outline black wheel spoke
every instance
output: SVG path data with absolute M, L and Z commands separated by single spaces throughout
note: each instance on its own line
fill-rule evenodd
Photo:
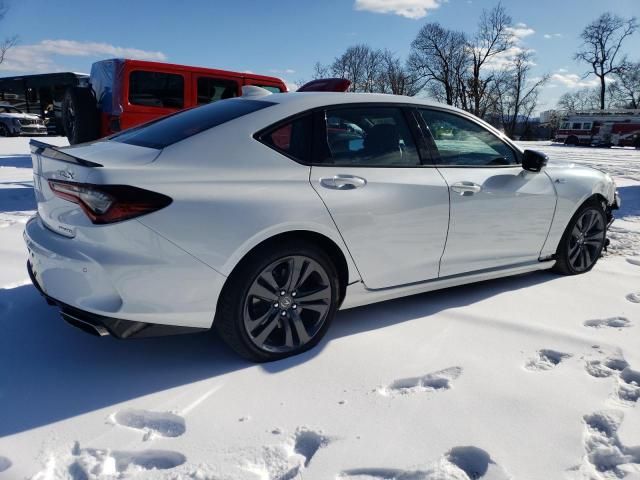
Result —
M 277 292 L 271 291 L 261 284 L 256 281 L 250 290 L 249 295 L 262 299 L 266 301 L 273 301 L 277 300 L 278 296 Z
M 323 285 L 314 291 L 310 292 L 304 292 L 298 293 L 298 300 L 303 303 L 321 300 L 326 300 L 330 295 L 330 287 L 327 285 Z
M 260 333 L 259 335 L 255 337 L 255 342 L 260 345 L 263 345 L 269 336 L 278 325 L 279 321 L 277 316 L 270 321 Z
M 255 319 L 250 319 L 246 322 L 249 332 L 255 331 L 257 327 L 266 322 L 269 318 L 274 316 L 275 312 L 271 307 L 266 313 Z
M 291 318 L 295 328 L 297 336 L 298 336 L 299 344 L 302 345 L 306 344 L 311 339 L 298 312 L 294 310 L 291 314 Z

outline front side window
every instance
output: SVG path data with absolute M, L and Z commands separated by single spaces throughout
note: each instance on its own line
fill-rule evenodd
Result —
M 311 158 L 312 131 L 312 118 L 310 113 L 278 126 L 271 130 L 261 135 L 260 140 L 268 146 L 296 160 L 306 163 L 310 162 Z
M 220 79 L 209 77 L 199 77 L 197 80 L 197 104 L 207 104 L 218 100 L 236 97 L 238 89 L 236 82 L 232 80 Z
M 519 163 L 514 150 L 487 129 L 461 116 L 445 112 L 434 110 L 421 109 L 420 113 L 432 136 L 439 156 L 438 165 L 465 166 L 494 166 L 515 165 Z
M 380 167 L 400 167 L 421 165 L 414 141 L 401 109 L 396 107 L 354 107 L 348 108 L 329 109 L 326 113 L 326 138 L 328 146 L 328 158 L 322 159 L 322 163 L 326 164 Z
M 168 108 L 179 109 L 184 108 L 184 79 L 182 75 L 169 73 L 145 71 L 134 71 L 130 73 L 129 82 L 129 104 L 163 108 Z
M 563 123 L 562 124 L 561 129 L 566 130 L 570 129 L 570 123 L 566 122 L 565 122 Z

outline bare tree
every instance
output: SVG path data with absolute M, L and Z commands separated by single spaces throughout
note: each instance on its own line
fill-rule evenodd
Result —
M 587 75 L 593 74 L 600 79 L 600 109 L 605 109 L 606 79 L 608 75 L 619 73 L 626 60 L 624 56 L 619 56 L 621 47 L 625 39 L 636 31 L 638 24 L 635 17 L 625 19 L 610 13 L 604 13 L 585 28 L 581 34 L 583 44 L 580 51 L 575 54 L 575 59 L 588 63 L 592 70 Z
M 3 41 L 0 41 L 0 64 L 4 62 L 7 52 L 13 47 L 17 44 L 18 38 L 17 36 L 6 37 Z M 5 0 L 0 0 L 0 21 L 2 21 L 10 8 Z
M 466 73 L 470 64 L 470 58 L 464 33 L 443 28 L 439 23 L 427 23 L 422 27 L 411 45 L 411 51 L 408 61 L 408 68 L 416 78 L 421 79 L 426 83 L 437 83 L 429 86 L 429 91 L 437 98 L 450 105 L 458 105 L 460 98 L 460 87 L 466 83 Z
M 402 63 L 399 57 L 389 50 L 386 50 L 381 53 L 381 68 L 378 91 L 398 95 L 414 96 L 423 88 L 424 82 L 418 78 L 406 67 Z
M 493 79 L 491 75 L 485 78 L 481 77 L 487 63 L 496 56 L 509 50 L 514 44 L 511 28 L 512 20 L 500 2 L 492 10 L 483 10 L 480 20 L 478 32 L 468 47 L 472 60 L 472 67 L 469 94 L 471 98 L 471 112 L 481 117 L 490 109 L 490 102 L 483 103 L 491 89 L 490 83 Z
M 548 80 L 548 75 L 535 78 L 530 77 L 532 67 L 533 53 L 522 51 L 514 56 L 512 65 L 506 69 L 501 77 L 501 81 L 497 83 L 497 106 L 505 132 L 509 136 L 513 138 L 518 123 L 525 123 L 525 129 L 531 115 L 537 106 L 540 89 Z
M 620 71 L 614 74 L 615 82 L 611 84 L 609 88 L 612 97 L 617 106 L 624 108 L 636 109 L 640 109 L 640 61 L 638 62 L 628 62 L 622 65 Z
M 572 93 L 568 92 L 562 95 L 558 101 L 558 109 L 574 112 L 589 110 L 595 110 L 600 108 L 600 95 L 599 88 L 596 89 L 592 88 L 584 88 Z

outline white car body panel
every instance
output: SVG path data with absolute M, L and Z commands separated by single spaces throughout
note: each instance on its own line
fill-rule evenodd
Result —
M 447 185 L 436 168 L 357 168 L 326 166 L 313 166 L 311 172 L 311 183 L 325 203 L 348 246 L 366 286 L 371 289 L 385 288 L 437 278 L 440 261 L 445 246 L 449 216 L 449 195 Z M 326 188 L 322 180 L 346 175 L 363 178 L 367 185 L 349 190 Z
M 538 260 L 540 252 L 545 242 L 554 214 L 556 199 L 552 181 L 543 173 L 528 172 L 518 167 L 472 168 L 439 167 L 449 186 L 465 182 L 479 186 L 480 192 L 463 194 L 451 191 L 451 215 L 447 243 L 440 267 L 440 276 L 444 277 L 488 268 L 505 267 Z
M 277 235 L 295 231 L 313 232 L 334 242 L 346 260 L 348 286 L 342 309 L 450 286 L 551 267 L 554 261 L 538 261 L 554 254 L 569 219 L 584 200 L 599 193 L 612 205 L 616 188 L 609 176 L 595 170 L 570 166 L 548 167 L 539 173 L 524 172 L 521 168 L 346 168 L 302 165 L 253 139 L 254 133 L 292 115 L 318 107 L 348 103 L 394 103 L 425 106 L 435 105 L 419 99 L 377 94 L 291 93 L 270 95 L 257 99 L 274 105 L 209 129 L 160 150 L 106 140 L 60 150 L 103 166 L 96 169 L 32 154 L 39 216 L 28 223 L 24 235 L 32 255 L 31 260 L 46 293 L 58 301 L 95 314 L 115 318 L 169 325 L 203 328 L 211 327 L 220 291 L 236 266 L 255 246 Z M 107 225 L 93 225 L 78 205 L 52 195 L 47 179 L 104 184 L 129 185 L 167 195 L 173 200 L 170 206 L 135 219 Z M 319 179 L 344 174 L 365 177 L 367 185 L 347 192 L 321 188 Z M 465 197 L 446 189 L 458 181 L 468 181 L 483 186 L 479 194 Z M 517 150 L 522 151 L 492 127 L 479 122 Z M 454 113 L 469 114 L 438 105 Z

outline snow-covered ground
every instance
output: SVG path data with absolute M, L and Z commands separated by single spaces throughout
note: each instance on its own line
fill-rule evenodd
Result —
M 600 150 L 552 146 L 545 142 L 525 145 L 548 153 L 553 161 L 565 159 L 602 168 L 617 177 L 624 206 L 612 230 L 610 251 L 590 274 L 566 278 L 543 272 L 430 293 L 342 312 L 319 347 L 301 356 L 265 365 L 252 365 L 240 359 L 209 334 L 126 341 L 91 337 L 66 325 L 28 282 L 21 229 L 34 208 L 27 139 L 0 139 L 0 479 L 72 480 L 114 478 L 291 480 L 298 479 L 471 480 L 521 479 L 526 480 L 640 478 L 640 152 L 626 149 Z

